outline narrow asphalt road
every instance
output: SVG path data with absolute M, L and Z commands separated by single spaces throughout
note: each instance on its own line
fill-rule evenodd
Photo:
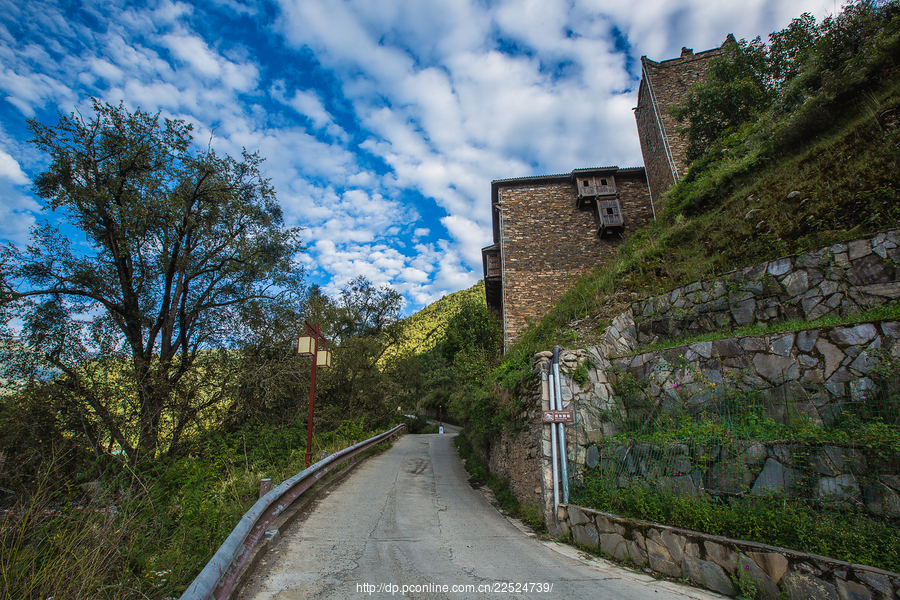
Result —
M 520 530 L 487 501 L 481 491 L 472 488 L 451 439 L 456 427 L 445 426 L 445 435 L 405 435 L 390 450 L 368 460 L 326 496 L 288 532 L 240 597 L 258 600 L 377 598 L 453 599 L 474 598 L 520 599 L 588 598 L 606 600 L 652 599 L 657 600 L 723 598 L 717 595 L 626 570 L 600 559 L 588 558 L 569 546 L 540 540 Z

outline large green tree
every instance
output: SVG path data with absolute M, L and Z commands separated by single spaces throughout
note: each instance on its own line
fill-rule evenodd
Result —
M 93 115 L 61 115 L 55 127 L 29 120 L 34 145 L 49 156 L 49 167 L 35 178 L 34 192 L 65 226 L 76 228 L 87 241 L 80 244 L 48 222 L 32 231 L 32 242 L 25 250 L 8 244 L 0 261 L 0 301 L 24 323 L 21 337 L 60 373 L 56 381 L 77 398 L 134 461 L 162 449 L 162 417 L 171 418 L 166 431 L 179 433 L 213 397 L 192 389 L 209 376 L 210 366 L 200 366 L 209 349 L 228 347 L 232 334 L 246 326 L 246 311 L 284 300 L 299 291 L 302 273 L 292 258 L 302 249 L 297 229 L 286 228 L 272 188 L 260 171 L 261 157 L 245 151 L 239 160 L 192 146 L 191 124 L 94 100 Z M 96 381 L 112 376 L 96 366 L 109 357 L 117 360 L 125 376 L 121 395 L 112 399 Z
M 311 314 L 318 304 L 319 316 L 325 320 L 321 324 L 333 343 L 334 351 L 333 367 L 322 377 L 322 408 L 344 418 L 358 419 L 364 417 L 378 422 L 388 415 L 387 399 L 395 396 L 395 389 L 379 363 L 389 347 L 399 342 L 403 328 L 398 319 L 403 300 L 398 292 L 389 286 L 376 286 L 364 276 L 359 276 L 346 284 L 335 298 L 326 300 L 320 295 L 318 300 L 310 299 Z

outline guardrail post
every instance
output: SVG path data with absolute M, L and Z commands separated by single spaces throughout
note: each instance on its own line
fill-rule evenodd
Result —
M 269 478 L 265 478 L 260 480 L 259 498 L 261 498 L 267 493 L 271 490 L 272 484 L 272 480 Z

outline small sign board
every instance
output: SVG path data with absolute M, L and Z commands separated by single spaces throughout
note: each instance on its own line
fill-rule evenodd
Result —
M 543 411 L 543 423 L 574 423 L 574 415 L 572 410 L 550 410 L 548 411 Z

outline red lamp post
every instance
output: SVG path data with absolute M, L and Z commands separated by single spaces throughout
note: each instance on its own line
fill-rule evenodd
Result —
M 331 352 L 323 346 L 330 343 L 319 330 L 318 324 L 311 325 L 306 321 L 306 335 L 299 338 L 298 343 L 298 355 L 303 356 L 313 356 L 309 406 L 308 417 L 308 433 L 305 457 L 305 466 L 308 467 L 312 464 L 311 457 L 312 433 L 317 366 L 327 368 L 331 366 Z

